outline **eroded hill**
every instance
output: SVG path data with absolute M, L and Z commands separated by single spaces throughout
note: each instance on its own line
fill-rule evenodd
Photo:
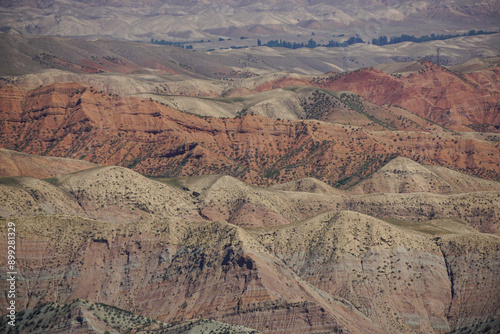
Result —
M 500 242 L 497 236 L 480 232 L 498 233 L 500 193 L 493 182 L 462 175 L 473 192 L 460 191 L 460 183 L 448 194 L 442 194 L 442 185 L 431 177 L 422 178 L 427 193 L 411 188 L 405 193 L 360 194 L 336 190 L 312 178 L 267 189 L 249 185 L 228 176 L 207 176 L 150 180 L 124 167 L 99 167 L 45 180 L 23 177 L 0 178 L 0 205 L 4 221 L 12 221 L 16 224 L 18 277 L 16 302 L 26 315 L 33 314 L 40 325 L 50 332 L 50 325 L 81 327 L 92 323 L 102 329 L 141 325 L 142 318 L 125 314 L 105 315 L 100 302 L 156 320 L 141 332 L 170 329 L 168 323 L 206 318 L 249 327 L 264 332 L 299 333 L 327 332 L 374 333 L 441 333 L 468 327 L 492 328 L 492 318 L 498 318 Z M 447 175 L 450 187 L 460 174 L 445 169 L 425 166 L 400 158 L 386 165 L 372 177 L 380 181 L 379 174 L 401 170 L 408 174 L 425 171 L 435 177 Z M 183 328 L 209 325 L 202 323 L 182 323 Z M 27 332 L 33 323 L 22 320 Z M 70 305 L 51 304 L 34 307 L 46 302 Z M 79 298 L 91 301 L 74 303 Z
M 251 183 L 265 185 L 285 182 L 305 177 L 315 177 L 332 185 L 345 186 L 354 184 L 397 156 L 406 157 L 418 162 L 443 166 L 494 180 L 498 178 L 498 143 L 494 134 L 462 134 L 451 131 L 442 131 L 440 126 L 434 125 L 437 130 L 430 132 L 424 128 L 419 131 L 397 131 L 377 125 L 382 131 L 313 120 L 300 121 L 280 120 L 248 115 L 234 118 L 201 117 L 180 112 L 155 101 L 120 97 L 74 83 L 66 83 L 26 90 L 7 85 L 2 87 L 1 96 L 3 114 L 0 129 L 0 146 L 29 153 L 76 158 L 104 165 L 120 165 L 129 167 L 146 175 L 161 176 L 182 176 L 220 173 L 234 176 Z M 423 121 L 424 126 L 432 126 L 432 121 Z

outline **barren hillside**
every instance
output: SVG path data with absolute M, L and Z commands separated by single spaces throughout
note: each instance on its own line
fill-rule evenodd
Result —
M 26 176 L 40 178 L 48 178 L 70 173 L 75 171 L 87 169 L 96 167 L 96 165 L 85 161 L 72 159 L 49 157 L 44 157 L 17 152 L 0 148 L 0 177 L 17 176 Z
M 452 31 L 470 28 L 498 27 L 499 7 L 496 1 L 464 1 L 456 2 L 447 0 L 414 2 L 410 1 L 347 1 L 343 0 L 305 1 L 221 1 L 190 1 L 186 2 L 172 1 L 82 1 L 74 0 L 62 2 L 2 1 L 3 12 L 0 18 L 4 30 L 32 34 L 71 36 L 110 36 L 118 39 L 139 40 L 159 39 L 184 41 L 215 40 L 219 37 L 238 39 L 242 36 L 253 38 L 272 35 L 293 36 L 300 34 L 309 35 L 313 32 L 324 38 L 328 38 L 333 33 L 353 31 L 358 27 L 365 27 L 359 30 L 368 35 L 372 32 L 374 21 L 383 34 L 397 33 L 402 30 L 406 33 L 422 33 Z M 443 27 L 443 22 L 449 30 Z
M 439 333 L 468 326 L 486 326 L 492 317 L 498 317 L 498 267 L 500 244 L 498 237 L 481 233 L 461 219 L 453 218 L 448 203 L 461 206 L 460 201 L 467 201 L 469 211 L 494 210 L 498 222 L 498 191 L 490 194 L 496 198 L 490 203 L 471 199 L 484 193 L 463 194 L 461 198 L 447 196 L 436 202 L 437 195 L 426 194 L 438 215 L 445 218 L 421 221 L 412 209 L 426 205 L 394 193 L 385 205 L 388 211 L 396 206 L 390 201 L 401 201 L 398 208 L 408 203 L 407 214 L 413 220 L 389 219 L 384 220 L 345 209 L 358 210 L 374 204 L 380 210 L 382 201 L 366 195 L 333 194 L 259 189 L 228 177 L 201 177 L 155 181 L 147 180 L 124 168 L 102 167 L 45 181 L 24 178 L 1 181 L 2 207 L 10 207 L 9 220 L 15 222 L 18 239 L 17 262 L 24 279 L 17 283 L 17 303 L 50 332 L 50 323 L 80 328 L 92 323 L 101 328 L 126 328 L 144 320 L 140 317 L 121 316 L 102 303 L 155 319 L 151 326 L 200 318 L 212 318 L 233 324 L 239 324 L 265 332 L 311 333 L 320 331 L 362 333 L 405 333 L 418 332 Z M 65 322 L 61 315 L 61 307 L 55 304 L 34 306 L 44 302 L 67 304 L 78 298 L 93 301 L 74 303 L 62 309 L 79 323 Z M 211 203 L 221 210 L 219 216 L 210 218 L 206 208 Z M 155 198 L 148 195 L 147 190 L 159 197 L 170 211 L 155 207 Z M 190 204 L 201 213 L 201 217 L 184 211 Z M 47 198 L 56 200 L 51 207 L 63 204 L 55 211 L 49 211 Z M 24 202 L 40 209 L 30 211 L 20 203 L 28 196 L 32 196 Z M 22 320 L 25 333 L 33 323 Z M 287 217 L 276 224 L 272 217 Z M 179 211 L 174 205 L 183 201 L 182 207 Z M 128 218 L 118 217 L 116 209 Z M 105 221 L 109 215 L 120 218 Z

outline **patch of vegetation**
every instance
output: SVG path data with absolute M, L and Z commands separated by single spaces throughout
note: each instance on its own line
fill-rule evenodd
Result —
M 53 177 L 44 179 L 43 180 L 55 186 L 60 186 L 60 180 L 56 177 Z
M 22 186 L 19 183 L 18 179 L 15 177 L 0 177 L 0 184 L 3 185 L 18 187 Z
M 439 35 L 431 34 L 430 36 L 426 35 L 420 37 L 416 37 L 412 35 L 404 34 L 400 36 L 396 36 L 390 37 L 390 39 L 386 36 L 381 36 L 377 38 L 372 38 L 372 44 L 380 46 L 391 44 L 395 44 L 410 41 L 410 42 L 419 43 L 431 41 L 436 40 L 444 40 L 458 37 L 471 36 L 481 35 L 492 34 L 498 33 L 498 31 L 491 31 L 491 32 L 480 30 L 470 30 L 469 32 L 462 34 L 449 34 L 445 35 L 443 34 Z
M 180 178 L 178 177 L 166 178 L 158 177 L 154 177 L 150 176 L 148 178 L 154 181 L 160 182 L 167 185 L 180 189 L 184 189 L 185 188 L 180 181 Z
M 139 164 L 142 160 L 140 157 L 136 157 L 133 161 L 126 166 L 127 168 L 132 169 Z
M 368 160 L 364 163 L 353 173 L 349 176 L 339 180 L 334 183 L 333 186 L 344 189 L 351 187 L 357 184 L 363 180 L 369 177 L 379 168 L 398 156 L 398 154 L 389 154 L 387 155 L 375 155 Z
M 394 126 L 386 122 L 384 122 L 377 118 L 365 112 L 365 108 L 364 104 L 359 95 L 353 94 L 342 93 L 340 97 L 340 101 L 341 101 L 357 112 L 363 115 L 372 121 L 388 129 L 393 130 L 397 130 Z
M 295 49 L 307 47 L 307 48 L 326 47 L 346 47 L 353 44 L 360 43 L 365 43 L 360 37 L 356 36 L 357 37 L 351 37 L 343 42 L 339 42 L 331 40 L 326 44 L 317 43 L 312 37 L 307 43 L 288 42 L 284 40 L 271 40 L 261 45 L 271 47 L 283 47 L 291 49 Z

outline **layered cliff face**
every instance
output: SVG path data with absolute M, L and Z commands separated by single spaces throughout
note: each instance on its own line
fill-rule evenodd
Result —
M 297 272 L 300 277 L 323 290 L 349 300 L 358 309 L 389 332 L 406 332 L 437 333 L 450 331 L 464 317 L 480 322 L 488 320 L 486 314 L 496 313 L 498 308 L 494 301 L 498 292 L 496 279 L 487 276 L 492 273 L 479 274 L 482 267 L 498 261 L 498 238 L 485 236 L 480 247 L 475 241 L 478 235 L 471 230 L 464 235 L 448 237 L 453 229 L 453 224 L 448 225 L 449 231 L 445 233 L 446 247 L 432 239 L 430 235 L 443 233 L 429 230 L 423 234 L 403 234 L 394 225 L 379 221 L 375 222 L 372 218 L 352 212 L 342 212 L 336 215 L 327 214 L 279 229 L 262 231 L 258 238 L 271 247 L 273 252 Z M 464 244 L 476 244 L 470 255 L 453 255 L 443 252 L 452 247 L 455 251 Z M 485 291 L 493 291 L 492 299 L 481 301 L 474 282 L 485 281 Z M 463 309 L 458 305 L 466 298 L 474 298 Z M 473 262 L 491 253 L 491 260 Z M 468 271 L 462 269 L 469 266 L 475 266 L 476 270 Z M 460 276 L 458 286 L 454 274 Z M 474 303 L 481 304 L 480 311 Z
M 37 239 L 34 235 L 19 242 L 19 257 L 23 258 L 24 248 L 30 256 L 43 251 L 44 261 L 27 259 L 19 262 L 25 279 L 18 284 L 18 303 L 28 308 L 40 301 L 55 301 L 62 302 L 82 298 L 106 303 L 167 322 L 173 322 L 202 317 L 213 317 L 233 323 L 245 323 L 248 327 L 271 331 L 299 333 L 348 327 L 355 333 L 372 332 L 382 332 L 358 313 L 338 301 L 325 299 L 312 287 L 301 281 L 280 261 L 262 250 L 255 250 L 262 247 L 231 226 L 218 224 L 189 225 L 185 223 L 161 221 L 129 225 L 111 226 L 75 218 L 54 216 L 15 222 L 20 234 L 47 231 Z M 67 237 L 62 238 L 53 233 L 58 230 Z M 45 279 L 37 279 L 40 273 Z M 357 325 L 348 325 L 351 321 Z
M 404 156 L 416 161 L 445 166 L 471 174 L 496 179 L 498 175 L 498 144 L 489 137 L 462 136 L 448 131 L 433 133 L 422 131 L 369 131 L 354 127 L 314 121 L 280 121 L 256 116 L 228 119 L 199 117 L 179 112 L 154 101 L 120 97 L 96 91 L 78 84 L 57 84 L 28 91 L 12 94 L 11 87 L 3 88 L 2 104 L 12 112 L 2 113 L 1 132 L 1 146 L 30 153 L 77 158 L 100 164 L 128 166 L 144 174 L 160 176 L 181 176 L 220 173 L 236 176 L 242 180 L 256 184 L 281 183 L 303 177 L 312 176 L 338 186 L 350 185 L 373 172 L 395 156 Z

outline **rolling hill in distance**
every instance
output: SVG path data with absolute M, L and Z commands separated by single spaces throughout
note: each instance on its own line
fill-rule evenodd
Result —
M 243 37 L 277 36 L 281 38 L 316 33 L 318 37 L 327 40 L 334 34 L 356 33 L 370 36 L 379 32 L 383 34 L 400 33 L 424 34 L 459 30 L 469 27 L 476 29 L 499 28 L 498 20 L 500 9 L 498 2 L 493 0 L 478 1 L 452 1 L 448 0 L 428 1 L 356 1 L 334 0 L 305 1 L 301 0 L 287 1 L 283 0 L 271 1 L 174 1 L 44 1 L 4 1 L 0 3 L 3 9 L 1 19 L 3 31 L 13 30 L 24 34 L 70 36 L 107 36 L 120 39 L 148 41 L 152 39 L 191 41 L 224 38 L 239 39 Z
M 15 327 L 8 323 L 7 308 L 11 303 L 7 256 L 0 256 L 0 333 L 199 333 L 402 333 L 499 333 L 500 329 L 500 8 L 498 1 L 345 1 L 341 0 L 203 1 L 150 0 L 146 1 L 0 1 L 0 245 L 7 250 L 9 222 L 15 225 Z

